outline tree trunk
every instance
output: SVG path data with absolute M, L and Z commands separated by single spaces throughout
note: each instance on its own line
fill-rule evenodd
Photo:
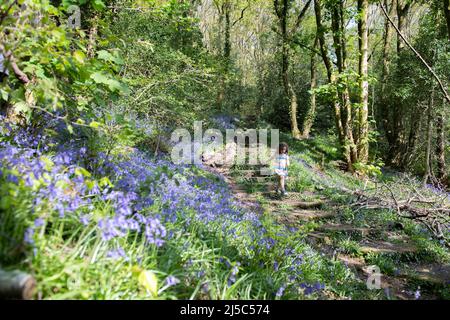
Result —
M 358 112 L 359 128 L 359 134 L 357 142 L 358 152 L 358 161 L 364 163 L 368 162 L 368 152 L 369 148 L 368 139 L 368 98 L 369 94 L 368 75 L 368 29 L 367 25 L 368 13 L 368 0 L 358 0 L 358 9 L 360 16 L 358 24 L 359 42 L 359 87 L 360 92 L 359 97 L 360 104 Z
M 297 96 L 290 80 L 289 75 L 289 46 L 287 25 L 288 21 L 289 7 L 289 0 L 283 0 L 283 3 L 279 18 L 282 40 L 282 78 L 284 89 L 289 101 L 289 109 L 291 128 L 291 132 L 294 139 L 300 139 L 301 137 L 300 130 L 298 129 L 297 116 L 297 109 L 298 107 Z
M 347 164 L 348 170 L 353 171 L 352 153 L 350 147 L 348 134 L 349 124 L 347 118 L 343 118 L 348 116 L 343 114 L 341 104 L 341 97 L 337 89 L 333 93 L 332 100 L 335 117 L 335 122 L 339 140 L 342 150 L 343 156 Z M 316 17 L 317 34 L 319 41 L 321 55 L 326 68 L 328 80 L 331 85 L 336 86 L 337 82 L 336 76 L 333 70 L 333 66 L 329 57 L 325 40 L 325 29 L 322 23 L 321 5 L 320 0 L 314 0 L 315 17 Z M 340 54 L 339 59 L 342 62 L 337 66 L 343 67 L 341 50 L 337 50 L 336 54 Z M 338 47 L 340 47 L 340 41 L 335 41 L 334 45 L 339 44 Z
M 316 53 L 312 51 L 310 61 L 310 91 L 311 89 L 310 98 L 310 104 L 305 116 L 303 124 L 303 128 L 302 137 L 305 138 L 309 138 L 310 131 L 314 122 L 316 109 L 316 95 L 314 91 L 317 85 L 317 68 Z M 314 41 L 313 49 L 317 49 L 319 40 L 317 34 Z
M 429 103 L 427 113 L 427 125 L 426 138 L 427 142 L 425 160 L 425 171 L 423 179 L 423 183 L 424 187 L 426 185 L 431 174 L 431 155 L 432 121 L 432 111 L 434 107 L 434 86 L 433 86 L 431 91 Z
M 91 26 L 89 32 L 89 37 L 87 49 L 87 55 L 90 59 L 91 58 L 95 55 L 96 45 L 98 33 L 98 16 L 96 15 L 92 18 L 91 22 Z
M 392 123 L 389 121 L 391 112 L 388 106 L 390 103 L 386 96 L 386 86 L 388 78 L 390 72 L 391 58 L 391 44 L 393 33 L 392 27 L 387 18 L 385 18 L 384 30 L 383 57 L 383 65 L 381 81 L 381 93 L 380 106 L 379 110 L 382 127 L 384 131 L 389 145 L 393 145 L 393 140 Z M 395 0 L 392 0 L 390 6 L 388 6 L 389 0 L 384 0 L 385 7 L 389 8 L 388 13 L 390 17 L 394 14 L 396 6 Z
M 436 124 L 437 144 L 436 148 L 437 170 L 437 178 L 441 184 L 446 184 L 446 175 L 445 152 L 445 125 L 443 111 L 439 110 L 437 114 Z M 446 101 L 444 100 L 443 108 L 446 104 Z
M 406 18 L 408 14 L 411 7 L 411 4 L 405 0 L 397 0 L 397 26 L 400 33 L 404 34 L 404 31 Z M 400 54 L 400 52 L 404 49 L 405 45 L 404 41 L 403 41 L 399 35 L 397 37 L 397 53 Z
M 231 4 L 227 0 L 224 7 L 225 11 L 225 29 L 224 33 L 225 33 L 223 57 L 225 61 L 225 70 L 227 73 L 229 66 L 229 61 L 231 53 L 231 42 L 230 35 L 231 25 L 230 18 Z
M 408 140 L 405 142 L 406 144 L 402 153 L 401 168 L 408 168 L 414 155 L 415 148 L 419 131 L 420 133 L 420 127 L 422 116 L 424 110 L 420 107 L 413 107 L 412 110 L 410 120 L 410 127 L 409 131 Z
M 325 66 L 329 83 L 334 85 L 336 80 L 333 71 L 333 67 L 326 47 L 325 38 L 324 26 L 322 24 L 322 20 L 321 7 L 320 0 L 314 0 L 314 6 L 316 21 L 317 33 L 321 55 Z M 335 115 L 335 122 L 339 140 L 342 146 L 344 143 L 344 131 L 342 127 L 339 99 L 337 95 L 337 91 L 335 91 L 333 97 L 333 107 Z
M 450 39 L 450 0 L 443 0 L 443 6 L 444 14 L 446 19 L 447 25 L 448 35 L 449 41 Z
M 344 131 L 344 143 L 343 145 L 347 159 L 351 159 L 348 163 L 348 167 L 351 172 L 353 169 L 353 163 L 357 162 L 358 160 L 357 150 L 353 134 L 353 125 L 352 108 L 349 91 L 347 84 L 342 82 L 342 77 L 338 81 L 338 91 L 341 102 L 341 112 L 340 110 L 342 127 Z M 341 0 L 338 3 L 333 5 L 332 10 L 332 27 L 334 47 L 336 52 L 338 72 L 341 74 L 345 72 L 346 68 L 346 49 L 345 36 L 343 22 L 343 1 Z
M 402 168 L 404 161 L 403 155 L 406 151 L 407 147 L 407 143 L 405 129 L 405 109 L 401 101 L 399 101 L 393 104 L 392 129 L 392 144 L 390 145 L 389 160 L 390 163 L 397 167 Z M 405 3 L 407 0 L 397 0 L 397 28 L 400 33 L 404 34 L 406 18 L 410 9 L 410 3 Z M 403 61 L 400 56 L 405 46 L 405 43 L 397 32 L 397 57 L 399 71 L 401 71 L 403 67 Z

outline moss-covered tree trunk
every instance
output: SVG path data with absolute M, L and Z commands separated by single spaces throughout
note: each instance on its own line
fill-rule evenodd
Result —
M 368 162 L 368 154 L 369 150 L 368 135 L 369 130 L 368 121 L 368 99 L 369 95 L 368 72 L 368 29 L 367 25 L 368 13 L 368 0 L 358 0 L 359 22 L 358 20 L 359 48 L 359 94 L 358 123 L 359 127 L 357 140 L 358 156 L 358 161 L 364 163 Z
M 308 138 L 315 118 L 316 112 L 316 95 L 314 91 L 317 85 L 317 61 L 316 54 L 314 51 L 311 53 L 310 60 L 310 103 L 303 122 L 303 126 L 302 138 Z M 318 46 L 319 40 L 317 34 L 314 41 L 313 49 L 316 50 Z

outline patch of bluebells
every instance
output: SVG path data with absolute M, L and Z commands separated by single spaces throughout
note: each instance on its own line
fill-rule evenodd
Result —
M 22 179 L 33 194 L 33 212 L 47 212 L 52 209 L 58 213 L 58 217 L 62 218 L 69 214 L 77 215 L 83 225 L 87 225 L 92 217 L 88 214 L 93 211 L 93 199 L 100 199 L 110 204 L 114 211 L 114 216 L 98 220 L 98 226 L 102 232 L 103 239 L 107 241 L 113 238 L 127 235 L 129 231 L 142 231 L 146 236 L 148 242 L 161 246 L 166 233 L 165 229 L 158 218 L 148 215 L 143 215 L 136 208 L 136 203 L 150 205 L 152 200 L 145 196 L 141 196 L 134 192 L 135 188 L 129 189 L 127 182 L 119 176 L 118 187 L 113 189 L 100 187 L 97 182 L 87 178 L 78 170 L 87 153 L 87 149 L 74 139 L 70 140 L 66 143 L 56 143 L 50 139 L 45 140 L 43 135 L 33 129 L 14 128 L 3 119 L 0 128 L 1 135 L 0 148 L 1 167 L 0 174 L 9 182 L 19 184 Z M 46 216 L 36 218 L 34 225 L 26 230 L 24 237 L 24 241 L 29 244 L 33 244 L 34 229 L 41 227 L 44 223 Z M 51 143 L 58 145 L 52 156 L 48 156 L 43 152 L 48 151 Z M 122 251 L 111 253 L 111 257 L 124 256 Z M 38 180 L 41 184 L 39 188 L 31 189 Z M 97 162 L 94 158 L 91 162 Z M 110 167 L 114 164 L 109 162 Z M 17 173 L 12 174 L 13 170 Z
M 285 252 L 284 261 L 291 261 L 289 281 L 300 283 L 303 277 L 302 270 L 303 256 L 297 254 L 294 249 L 285 247 L 268 234 L 257 214 L 244 209 L 234 197 L 230 189 L 222 179 L 210 179 L 193 174 L 187 165 L 176 165 L 167 160 L 150 158 L 147 154 L 139 150 L 130 148 L 126 155 L 114 156 L 99 152 L 94 155 L 87 147 L 82 139 L 75 138 L 57 141 L 39 132 L 32 132 L 32 129 L 14 129 L 2 120 L 0 131 L 5 139 L 0 139 L 0 175 L 14 183 L 19 183 L 18 177 L 10 174 L 10 169 L 17 170 L 27 186 L 31 187 L 38 178 L 45 183 L 33 191 L 34 207 L 36 213 L 40 206 L 51 206 L 60 218 L 69 215 L 75 215 L 84 227 L 92 222 L 92 212 L 98 200 L 107 203 L 115 213 L 95 221 L 104 241 L 108 241 L 126 236 L 131 232 L 144 234 L 148 244 L 162 247 L 168 235 L 167 225 L 182 220 L 178 227 L 187 229 L 192 220 L 204 225 L 219 228 L 228 239 L 239 239 L 240 244 L 252 249 L 253 255 L 264 254 L 270 251 Z M 101 186 L 93 179 L 77 172 L 82 164 L 95 176 L 107 176 L 115 186 Z M 34 225 L 26 229 L 24 239 L 27 244 L 33 244 L 34 229 L 44 225 L 46 217 L 34 217 Z M 107 256 L 113 259 L 130 259 L 121 247 L 108 251 Z M 228 285 L 235 283 L 239 269 L 240 263 L 232 265 L 225 260 L 231 270 L 228 280 Z M 323 288 L 316 285 L 303 284 L 306 292 L 313 292 Z M 241 234 L 236 231 L 236 224 L 246 224 L 245 234 Z M 276 261 L 273 265 L 274 273 L 279 270 L 280 264 Z M 44 155 L 54 164 L 49 165 Z M 153 206 L 157 199 L 158 207 Z M 282 296 L 284 289 L 278 292 Z M 54 152 L 49 156 L 49 151 Z M 286 228 L 285 232 L 291 232 Z

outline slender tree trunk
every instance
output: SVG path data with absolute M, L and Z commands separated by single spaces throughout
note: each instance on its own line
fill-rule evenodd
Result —
M 333 92 L 332 100 L 335 117 L 335 122 L 339 140 L 342 148 L 343 155 L 348 167 L 348 170 L 353 171 L 353 165 L 351 153 L 348 142 L 348 126 L 344 127 L 344 123 L 341 104 L 340 100 L 341 100 L 338 90 Z M 321 55 L 326 68 L 328 80 L 331 85 L 336 86 L 337 82 L 336 76 L 333 70 L 333 66 L 329 56 L 325 39 L 325 29 L 322 23 L 321 5 L 320 0 L 314 0 L 314 5 L 316 21 L 317 31 Z M 337 54 L 339 53 L 340 57 L 340 61 L 342 61 L 341 51 L 337 49 Z M 341 43 L 339 41 L 335 42 L 335 48 L 337 43 Z M 341 62 L 340 67 L 344 66 Z M 347 120 L 344 121 L 348 124 Z
M 229 61 L 231 53 L 231 37 L 230 39 L 231 26 L 230 17 L 231 5 L 228 0 L 224 5 L 225 13 L 225 28 L 224 51 L 223 56 L 225 64 L 225 70 L 227 73 L 229 66 Z
M 437 178 L 442 184 L 446 184 L 446 174 L 445 151 L 445 124 L 444 119 L 443 110 L 439 110 L 437 113 L 436 125 L 437 143 L 436 149 L 437 169 Z M 443 106 L 447 105 L 445 99 Z
M 443 0 L 443 6 L 444 14 L 446 19 L 447 25 L 448 35 L 449 41 L 450 39 L 450 0 Z
M 404 30 L 405 26 L 406 18 L 408 14 L 411 7 L 411 4 L 405 0 L 397 0 L 397 27 L 400 32 L 400 33 L 404 34 Z M 400 54 L 400 52 L 404 49 L 405 45 L 404 41 L 403 41 L 399 35 L 397 37 L 397 53 Z
M 305 119 L 303 125 L 303 129 L 302 138 L 309 138 L 310 131 L 314 122 L 316 109 L 316 95 L 314 91 L 317 85 L 317 64 L 316 53 L 312 51 L 310 61 L 310 91 L 311 89 L 310 98 L 310 104 L 305 116 Z M 317 34 L 314 41 L 313 49 L 317 49 L 319 40 Z
M 289 46 L 287 25 L 288 21 L 289 7 L 289 0 L 283 0 L 282 3 L 283 3 L 280 16 L 279 15 L 281 33 L 282 39 L 282 78 L 284 89 L 289 101 L 289 109 L 291 128 L 291 132 L 294 139 L 300 139 L 301 135 L 300 131 L 298 127 L 297 116 L 297 111 L 298 107 L 297 96 L 290 80 L 289 73 Z
M 359 98 L 360 104 L 358 112 L 359 128 L 359 134 L 357 142 L 358 152 L 358 161 L 364 163 L 368 162 L 368 153 L 369 149 L 368 138 L 368 99 L 369 95 L 368 72 L 368 29 L 367 25 L 368 13 L 368 0 L 358 0 L 358 9 L 360 17 L 358 24 L 359 41 L 359 78 L 360 76 L 359 85 Z
M 314 0 L 314 6 L 316 21 L 317 33 L 321 55 L 325 66 L 329 83 L 334 85 L 336 81 L 335 76 L 333 72 L 333 67 L 328 52 L 326 48 L 325 35 L 325 29 L 322 23 L 321 5 L 320 0 Z M 342 146 L 345 142 L 344 135 L 344 131 L 342 125 L 340 108 L 339 99 L 336 90 L 333 96 L 333 107 L 335 115 L 335 122 L 339 140 Z M 347 158 L 347 155 L 344 156 Z
M 95 52 L 97 39 L 98 31 L 98 16 L 94 16 L 91 20 L 91 26 L 89 32 L 89 37 L 87 49 L 87 56 L 91 58 L 94 56 Z
M 230 58 L 231 52 L 231 44 L 230 33 L 231 29 L 230 18 L 230 11 L 231 9 L 229 1 L 227 0 L 220 7 L 218 6 L 217 8 L 219 12 L 219 24 L 220 28 L 219 35 L 219 41 L 221 49 L 222 58 L 223 66 L 223 74 L 220 75 L 219 82 L 219 89 L 216 101 L 219 110 L 223 110 L 223 103 L 225 96 L 225 76 L 229 69 Z M 222 36 L 222 30 L 223 32 L 223 39 Z M 221 48 L 223 44 L 223 49 Z
M 348 164 L 350 172 L 352 169 L 352 164 L 357 162 L 358 160 L 357 150 L 353 134 L 353 125 L 352 108 L 349 91 L 347 84 L 340 78 L 338 81 L 338 90 L 341 101 L 341 120 L 344 133 L 344 145 L 345 153 L 348 154 L 350 161 Z M 336 53 L 338 70 L 340 74 L 344 73 L 346 69 L 346 49 L 345 36 L 343 24 L 343 1 L 339 0 L 338 3 L 332 6 L 332 27 L 334 46 Z
M 414 155 L 417 140 L 420 129 L 422 117 L 422 114 L 424 110 L 420 107 L 413 107 L 411 112 L 410 121 L 410 126 L 408 138 L 405 143 L 404 150 L 401 155 L 402 159 L 401 164 L 401 168 L 408 168 Z
M 431 91 L 429 103 L 427 111 L 427 125 L 426 138 L 427 142 L 425 160 L 425 171 L 423 179 L 423 185 L 426 185 L 431 174 L 431 155 L 432 121 L 432 111 L 434 107 L 434 86 L 433 86 Z
M 393 145 L 393 140 L 392 123 L 389 121 L 391 112 L 390 108 L 387 107 L 390 103 L 387 98 L 386 86 L 388 78 L 390 72 L 391 58 L 391 43 L 393 34 L 393 30 L 387 18 L 385 18 L 384 30 L 383 57 L 383 65 L 381 81 L 381 87 L 380 112 L 380 116 L 382 127 L 384 131 L 389 145 Z M 389 8 L 389 16 L 392 16 L 394 14 L 396 6 L 396 0 L 388 1 L 390 0 L 384 0 L 385 7 Z M 391 3 L 389 7 L 388 5 L 389 1 Z
M 393 104 L 392 129 L 392 145 L 390 145 L 389 162 L 402 169 L 403 161 L 403 154 L 406 152 L 407 146 L 405 127 L 405 109 L 401 101 L 398 101 Z M 406 0 L 397 0 L 397 29 L 404 35 L 405 23 L 410 7 L 410 3 L 406 2 Z M 403 61 L 401 58 L 401 54 L 405 47 L 405 43 L 397 32 L 397 65 L 400 72 L 404 66 Z

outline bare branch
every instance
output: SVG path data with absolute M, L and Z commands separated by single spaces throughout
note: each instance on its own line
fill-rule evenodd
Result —
M 398 28 L 389 16 L 383 4 L 381 3 L 380 2 L 380 6 L 384 14 L 396 31 L 397 33 L 406 44 L 414 53 L 421 61 L 431 73 L 438 83 L 443 94 L 448 103 L 450 103 L 450 97 L 448 94 L 446 89 L 443 84 L 441 80 L 435 72 L 428 64 L 423 58 L 414 48 L 408 41 L 400 31 Z
M 291 31 L 291 35 L 292 35 L 296 32 L 300 25 L 307 11 L 308 10 L 311 3 L 311 0 L 307 0 L 309 1 L 307 2 L 298 16 L 295 24 L 292 30 Z
M 247 1 L 247 6 L 241 10 L 241 14 L 239 18 L 232 23 L 231 27 L 232 27 L 238 22 L 243 19 L 244 15 L 244 13 L 246 10 L 247 9 L 250 7 L 250 3 L 248 2 Z

